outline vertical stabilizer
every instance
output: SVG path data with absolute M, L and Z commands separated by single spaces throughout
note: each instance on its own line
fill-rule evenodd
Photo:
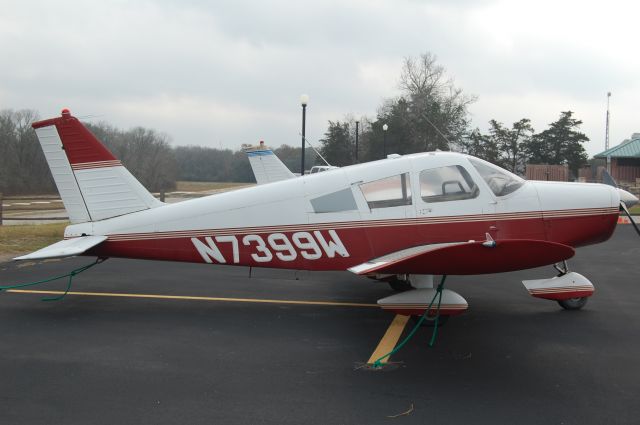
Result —
M 72 223 L 78 223 L 101 220 L 163 205 L 148 192 L 135 178 L 81 122 L 64 109 L 61 117 L 32 123 L 40 142 L 62 200 Z

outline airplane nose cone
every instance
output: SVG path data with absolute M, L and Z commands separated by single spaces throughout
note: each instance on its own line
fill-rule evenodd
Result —
M 629 192 L 618 188 L 619 195 L 620 197 L 620 201 L 625 203 L 625 205 L 629 208 L 637 204 L 639 201 L 638 197 L 637 197 Z

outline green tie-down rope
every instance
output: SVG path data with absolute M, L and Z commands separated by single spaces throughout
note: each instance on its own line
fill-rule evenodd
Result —
M 17 284 L 12 285 L 0 286 L 0 291 L 12 289 L 22 288 L 37 285 L 62 279 L 68 277 L 68 281 L 67 286 L 63 294 L 59 296 L 42 298 L 42 301 L 57 301 L 62 299 L 66 296 L 70 289 L 72 284 L 73 277 L 106 260 L 105 258 L 97 258 L 95 262 L 78 268 L 73 270 L 69 273 L 62 275 L 38 281 L 34 282 L 23 283 Z
M 431 338 L 429 343 L 429 347 L 433 347 L 438 331 L 438 327 L 440 315 L 440 309 L 442 298 L 442 292 L 444 288 L 444 284 L 446 279 L 446 275 L 443 275 L 440 283 L 437 288 L 435 293 L 428 307 L 414 327 L 404 340 L 400 343 L 392 350 L 379 358 L 373 363 L 373 367 L 377 368 L 382 366 L 381 361 L 386 358 L 389 357 L 399 351 L 414 335 L 425 320 L 429 320 L 427 317 L 433 306 L 436 299 L 438 297 L 436 313 L 434 321 L 434 327 Z

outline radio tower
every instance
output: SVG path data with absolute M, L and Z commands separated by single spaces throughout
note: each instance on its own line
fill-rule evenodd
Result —
M 605 145 L 605 150 L 609 150 L 609 124 L 610 120 L 609 101 L 611 96 L 611 92 L 607 92 L 607 105 L 606 120 L 606 124 Z

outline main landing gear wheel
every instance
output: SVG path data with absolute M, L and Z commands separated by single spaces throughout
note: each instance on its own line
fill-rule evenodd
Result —
M 558 300 L 558 304 L 565 310 L 579 310 L 584 307 L 588 300 L 588 297 L 577 297 L 579 298 L 574 298 L 563 300 Z
M 413 288 L 408 280 L 402 280 L 397 277 L 394 276 L 394 277 L 387 279 L 387 281 L 389 285 L 394 291 L 399 292 L 404 292 L 413 289 Z

